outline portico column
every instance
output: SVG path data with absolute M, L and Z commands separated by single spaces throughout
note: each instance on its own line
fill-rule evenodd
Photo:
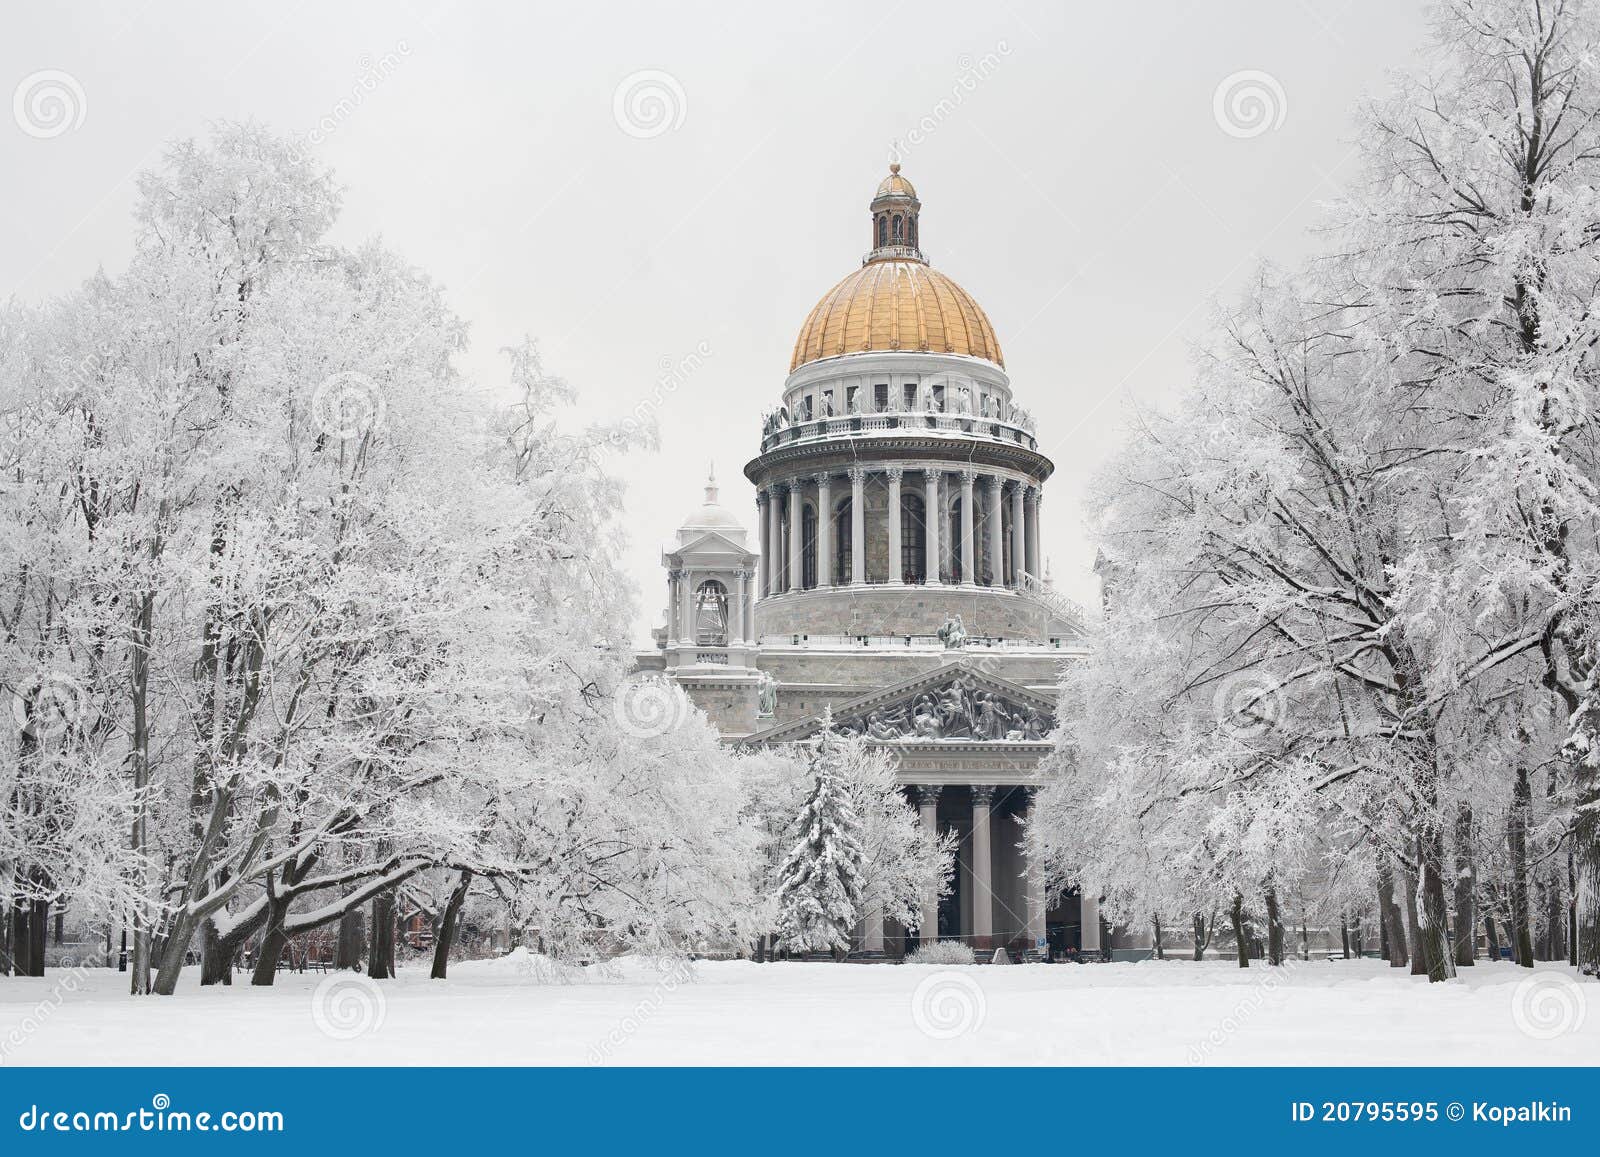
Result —
M 817 552 L 817 584 L 819 588 L 834 585 L 832 564 L 833 520 L 831 493 L 831 474 L 822 471 L 815 476 L 818 492 L 817 507 L 818 511 L 817 522 L 818 531 Z
M 751 644 L 755 644 L 759 642 L 756 623 L 755 612 L 756 592 L 755 581 L 747 583 L 745 616 L 746 632 L 746 641 Z
M 866 580 L 865 535 L 865 509 L 864 490 L 866 474 L 865 468 L 857 466 L 850 469 L 849 473 L 852 489 L 851 524 L 852 568 L 850 581 L 854 585 L 863 585 Z
M 802 584 L 802 484 L 798 478 L 790 485 L 789 496 L 789 522 L 788 590 L 792 592 L 801 590 Z
M 974 565 L 974 492 L 975 470 L 963 469 L 960 474 L 962 484 L 960 553 L 961 557 L 961 577 L 962 585 L 973 585 L 976 581 Z
M 1097 898 L 1085 893 L 1080 896 L 1080 946 L 1083 952 L 1097 952 L 1101 950 L 1100 926 Z
M 926 582 L 932 586 L 940 583 L 940 540 L 939 473 L 931 468 L 924 468 L 924 521 Z
M 915 789 L 919 810 L 921 826 L 934 839 L 938 839 L 937 806 L 941 788 L 937 785 L 920 785 Z M 935 942 L 938 938 L 938 919 L 939 897 L 935 894 L 923 898 L 921 923 L 918 931 L 920 942 L 926 944 Z
M 742 568 L 736 572 L 736 593 L 730 593 L 729 602 L 730 621 L 728 635 L 728 643 L 730 647 L 736 647 L 744 641 L 743 625 L 744 619 L 744 607 L 747 578 L 747 572 Z
M 1000 475 L 991 475 L 988 484 L 988 506 L 990 585 L 998 587 L 1004 584 L 1003 566 L 1002 479 Z
M 972 903 L 974 948 L 981 950 L 993 948 L 993 927 L 992 851 L 990 818 L 995 788 L 989 785 L 973 785 L 971 789 L 972 803 L 972 873 L 974 892 Z
M 1024 484 L 1018 482 L 1013 485 L 1011 493 L 1011 547 L 1012 565 L 1010 577 L 1010 583 L 1013 588 L 1020 589 L 1022 585 L 1020 574 L 1025 568 L 1024 564 L 1026 555 L 1025 534 Z
M 1046 904 L 1042 866 L 1031 853 L 1028 857 L 1025 881 L 1026 893 L 1026 932 L 1030 948 L 1041 953 L 1046 951 Z M 1030 822 L 1036 819 L 1037 788 L 1029 788 L 1027 792 Z
M 898 585 L 905 581 L 902 563 L 901 506 L 901 485 L 903 469 L 900 465 L 889 465 L 885 470 L 888 486 L 888 527 L 889 559 L 888 582 Z
M 1041 576 L 1039 529 L 1039 507 L 1041 495 L 1038 486 L 1028 486 L 1025 498 L 1025 508 L 1027 517 L 1026 536 L 1026 569 L 1032 578 L 1037 579 Z

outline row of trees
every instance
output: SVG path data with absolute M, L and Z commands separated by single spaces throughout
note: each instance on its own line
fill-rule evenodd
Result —
M 346 249 L 329 242 L 340 200 L 330 176 L 284 141 L 254 126 L 222 126 L 208 145 L 181 144 L 141 180 L 134 257 L 120 277 L 101 274 L 61 300 L 0 311 L 0 675 L 16 716 L 0 752 L 0 874 L 7 965 L 37 972 L 51 912 L 69 904 L 75 919 L 132 930 L 132 990 L 173 993 L 185 962 L 200 957 L 204 984 L 227 980 L 244 946 L 257 949 L 256 983 L 268 983 L 292 937 L 335 928 L 342 959 L 391 975 L 396 904 L 432 914 L 441 977 L 463 912 L 489 912 L 558 953 L 596 944 L 674 952 L 702 942 L 746 944 L 773 927 L 776 881 L 761 844 L 797 814 L 809 764 L 794 753 L 737 754 L 685 702 L 672 703 L 663 727 L 638 727 L 628 697 L 677 694 L 629 676 L 627 585 L 618 567 L 620 488 L 589 447 L 624 450 L 638 435 L 607 426 L 563 433 L 557 424 L 572 393 L 526 344 L 510 351 L 510 402 L 480 393 L 455 368 L 467 335 L 435 284 L 376 242 Z
M 1479 932 L 1530 965 L 1536 950 L 1600 970 L 1600 652 L 1600 366 L 1600 27 L 1593 7 L 1556 0 L 1455 0 L 1440 11 L 1434 64 L 1364 112 L 1365 179 L 1330 216 L 1325 255 L 1295 275 L 1265 270 L 1241 306 L 1219 318 L 1193 383 L 1172 413 L 1143 417 L 1095 493 L 1107 606 L 1101 647 L 1063 687 L 1063 739 L 1030 836 L 1055 881 L 1101 893 L 1120 921 L 1203 921 L 1220 910 L 1245 940 L 1251 912 L 1269 928 L 1269 956 L 1281 960 L 1286 907 L 1328 926 L 1361 918 L 1387 942 L 1390 958 L 1443 980 L 1471 961 Z

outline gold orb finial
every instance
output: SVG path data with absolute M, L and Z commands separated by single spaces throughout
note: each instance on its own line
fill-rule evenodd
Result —
M 898 174 L 901 170 L 901 164 L 897 161 L 893 161 L 889 166 L 891 174 Z

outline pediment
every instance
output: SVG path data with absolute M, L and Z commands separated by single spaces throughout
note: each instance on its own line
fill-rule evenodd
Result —
M 1054 703 L 1044 695 L 987 671 L 977 662 L 965 658 L 838 705 L 833 712 L 833 728 L 887 744 L 1037 744 L 1045 742 L 1054 725 Z M 747 742 L 767 743 L 800 741 L 820 732 L 823 718 L 820 713 L 749 736 Z
M 754 552 L 717 531 L 707 531 L 687 543 L 681 544 L 664 553 L 668 559 L 682 559 L 686 557 L 703 557 L 710 556 L 742 559 L 755 558 Z

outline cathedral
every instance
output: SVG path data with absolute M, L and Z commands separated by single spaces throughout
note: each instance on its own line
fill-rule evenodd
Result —
M 899 956 L 921 940 L 960 939 L 985 954 L 1004 947 L 1013 960 L 1098 952 L 1104 931 L 1092 898 L 1046 897 L 1018 845 L 1037 764 L 1049 749 L 1059 670 L 1084 653 L 1083 618 L 1042 576 L 1039 523 L 1043 490 L 1054 466 L 1039 448 L 1033 419 L 1015 398 L 995 329 L 973 296 L 930 264 L 922 251 L 917 190 L 894 163 L 870 202 L 871 244 L 859 267 L 823 294 L 799 329 L 781 396 L 761 424 L 759 451 L 743 469 L 756 491 L 755 537 L 719 500 L 715 477 L 663 556 L 668 596 L 665 623 L 638 664 L 680 685 L 729 740 L 747 744 L 787 743 L 815 736 L 828 709 L 836 725 L 892 750 L 900 779 L 927 826 L 960 835 L 958 867 L 952 893 L 927 905 L 918 932 L 868 915 L 856 937 L 860 953 Z

